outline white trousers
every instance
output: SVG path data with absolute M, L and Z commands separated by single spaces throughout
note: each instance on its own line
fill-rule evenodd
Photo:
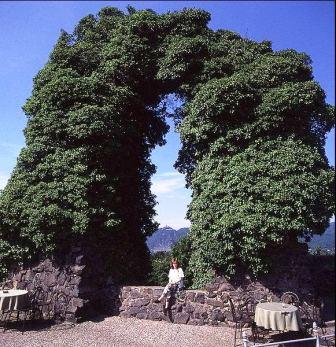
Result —
M 181 280 L 177 283 L 168 283 L 165 287 L 162 296 L 167 296 L 169 293 L 169 297 L 171 295 L 173 291 L 182 290 L 184 286 L 183 278 L 181 278 Z
M 176 285 L 177 284 L 169 283 L 165 286 L 165 287 L 163 291 L 163 295 L 165 296 L 170 292 L 174 285 L 175 287 Z

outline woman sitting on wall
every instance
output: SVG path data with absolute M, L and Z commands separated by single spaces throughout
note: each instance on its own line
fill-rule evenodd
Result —
M 168 275 L 169 281 L 167 285 L 165 287 L 162 294 L 156 301 L 157 302 L 161 302 L 162 299 L 166 297 L 171 297 L 171 295 L 175 293 L 178 290 L 182 290 L 184 286 L 183 279 L 184 279 L 184 275 L 183 271 L 181 267 L 179 267 L 179 264 L 176 258 L 171 260 L 171 267 Z M 169 304 L 169 300 L 166 300 L 166 303 L 165 308 L 167 309 Z

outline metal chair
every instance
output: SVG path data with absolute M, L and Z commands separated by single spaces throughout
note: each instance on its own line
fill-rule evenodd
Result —
M 0 326 L 4 327 L 3 328 L 3 332 L 5 332 L 7 325 L 10 320 L 10 316 L 11 312 L 9 309 L 4 309 L 0 311 Z M 1 283 L 1 290 L 11 289 L 9 288 L 11 288 L 10 283 L 11 285 L 11 281 L 7 280 L 9 281 L 3 281 L 5 282 Z
M 302 303 L 299 307 L 300 316 L 306 333 L 312 333 L 313 327 L 313 323 L 315 322 L 322 332 L 322 334 L 326 334 L 326 324 L 323 318 L 323 301 L 322 299 L 311 294 L 308 294 L 303 298 Z
M 331 347 L 335 347 L 335 335 L 332 336 L 324 337 L 320 339 L 320 345 L 323 346 Z
M 287 292 L 283 293 L 280 299 L 280 301 L 284 303 L 293 305 L 299 307 L 300 301 L 298 295 L 293 292 Z
M 55 293 L 51 293 L 46 291 L 41 287 L 37 287 L 34 293 L 34 297 L 32 301 L 32 304 L 36 312 L 39 314 L 39 318 L 43 319 L 45 315 L 46 314 L 49 320 L 51 318 L 51 314 L 53 309 Z
M 58 293 L 55 297 L 53 309 L 53 319 L 58 323 L 66 321 L 72 325 L 74 325 L 76 321 L 75 314 L 75 312 L 71 311 L 70 306 L 70 301 L 71 299 L 63 293 L 61 292 L 62 293 Z
M 24 332 L 25 328 L 25 323 L 27 314 L 24 311 L 27 305 L 28 306 L 29 305 L 27 301 L 24 305 L 19 308 L 2 310 L 1 314 L 0 315 L 0 322 L 2 326 L 3 324 L 3 331 L 5 332 L 8 326 L 8 323 L 15 322 L 22 322 L 22 333 Z M 22 315 L 21 316 L 21 312 L 24 312 Z M 21 317 L 23 314 L 23 318 Z M 28 308 L 27 311 L 28 313 Z
M 17 308 L 13 309 L 2 310 L 0 316 L 0 325 L 2 325 L 5 332 L 9 322 L 22 322 L 22 334 L 25 329 L 26 321 L 39 318 L 39 319 L 44 318 L 44 313 L 47 312 L 50 320 L 50 308 L 52 304 L 53 299 L 53 295 L 45 291 L 44 291 L 42 287 L 38 287 L 33 291 L 29 291 L 27 295 Z
M 22 332 L 24 332 L 27 320 L 31 321 L 32 320 L 40 319 L 44 319 L 44 315 L 46 312 L 49 320 L 52 311 L 53 299 L 53 294 L 47 293 L 49 292 L 44 291 L 42 287 L 38 287 L 33 291 L 29 292 L 27 301 L 15 311 L 11 311 L 9 315 L 9 321 L 13 317 L 16 322 L 22 322 Z
M 0 326 L 4 327 L 3 328 L 3 331 L 4 333 L 7 327 L 7 323 L 8 325 L 9 319 L 10 311 L 6 310 L 2 310 L 1 312 L 0 310 Z
M 243 329 L 245 325 L 251 326 L 251 330 L 254 343 L 257 337 L 256 325 L 254 321 L 255 307 L 255 302 L 253 298 L 246 295 L 243 295 L 237 299 L 238 304 L 236 306 L 230 297 L 228 299 L 230 306 L 232 317 L 235 324 L 234 343 L 234 347 L 242 345 L 242 343 L 238 343 L 238 339 L 242 341 L 243 333 Z

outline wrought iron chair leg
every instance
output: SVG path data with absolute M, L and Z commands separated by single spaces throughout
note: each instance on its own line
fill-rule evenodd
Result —
M 22 334 L 24 333 L 26 325 L 27 318 L 29 311 L 24 311 L 24 314 L 22 322 Z
M 9 310 L 7 317 L 7 325 L 8 327 L 8 322 L 10 322 L 12 318 L 12 313 L 14 312 L 10 311 Z
M 253 324 L 252 323 L 251 329 L 252 337 L 254 344 L 256 340 L 256 335 L 255 337 L 256 333 L 256 330 Z
M 12 318 L 12 316 L 14 312 L 13 311 L 9 311 L 7 312 L 6 327 L 8 327 L 8 322 L 10 322 Z
M 237 335 L 237 322 L 235 323 L 235 327 L 234 342 L 234 347 L 236 347 Z
M 7 331 L 6 330 L 8 318 L 8 313 L 4 313 L 4 323 L 3 332 Z
M 243 335 L 243 324 L 241 323 L 239 323 L 240 335 L 240 339 L 242 339 Z
M 7 331 L 6 330 L 7 324 L 8 317 L 7 319 L 8 313 L 9 312 L 4 312 L 2 313 L 3 325 L 3 332 Z
M 335 345 L 335 344 L 331 339 L 327 338 L 324 339 L 327 345 L 327 347 L 334 347 Z M 326 332 L 325 333 L 326 335 Z

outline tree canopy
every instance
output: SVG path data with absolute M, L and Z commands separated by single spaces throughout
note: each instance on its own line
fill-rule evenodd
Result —
M 187 185 L 192 188 L 192 201 L 187 212 L 191 223 L 189 268 L 195 286 L 203 286 L 213 275 L 213 269 L 231 275 L 242 265 L 255 274 L 266 271 L 265 250 L 292 242 L 299 236 L 309 236 L 323 231 L 333 213 L 334 175 L 325 155 L 324 147 L 326 133 L 334 126 L 333 107 L 325 103 L 325 93 L 313 78 L 310 58 L 305 54 L 290 50 L 274 52 L 269 41 L 257 43 L 226 30 L 214 31 L 208 28 L 210 14 L 201 10 L 190 9 L 158 15 L 151 10 L 137 11 L 130 7 L 127 14 L 111 7 L 104 7 L 96 16 L 90 15 L 81 19 L 72 33 L 62 32 L 47 62 L 34 79 L 32 94 L 23 107 L 28 119 L 25 131 L 26 145 L 22 150 L 10 179 L 0 196 L 0 270 L 4 271 L 17 262 L 27 262 L 64 251 L 78 243 L 94 248 L 104 257 L 106 267 L 117 281 L 142 281 L 149 270 L 149 252 L 144 241 L 158 227 L 154 220 L 155 197 L 150 190 L 150 177 L 156 170 L 149 157 L 154 147 L 165 143 L 164 137 L 169 128 L 165 121 L 166 109 L 162 100 L 170 93 L 176 93 L 184 102 L 175 117 L 182 144 L 175 167 L 186 176 Z

